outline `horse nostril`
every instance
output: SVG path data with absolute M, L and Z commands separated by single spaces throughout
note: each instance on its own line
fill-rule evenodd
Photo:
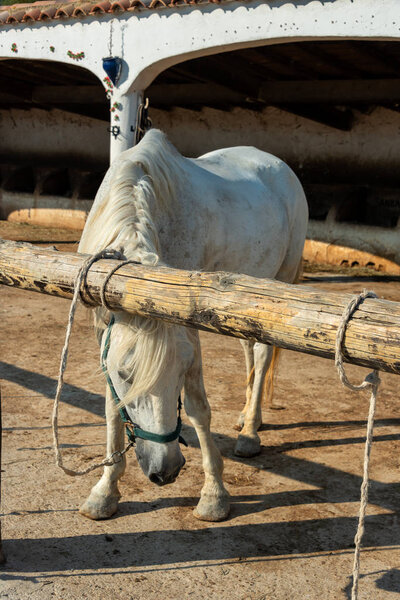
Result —
M 151 473 L 149 476 L 149 478 L 151 482 L 156 484 L 159 485 L 159 486 L 164 484 L 164 481 L 162 477 L 156 473 Z

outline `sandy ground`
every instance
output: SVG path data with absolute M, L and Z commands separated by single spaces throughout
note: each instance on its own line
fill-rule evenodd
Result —
M 4 287 L 0 289 L 0 377 L 2 381 L 3 433 L 2 530 L 7 563 L 0 568 L 0 598 L 15 600 L 123 600 L 219 599 L 224 600 L 328 600 L 349 598 L 368 398 L 343 390 L 331 361 L 291 352 L 283 353 L 276 386 L 276 402 L 283 410 L 264 409 L 261 455 L 251 459 L 239 459 L 232 454 L 237 433 L 233 428 L 243 402 L 245 373 L 240 345 L 235 339 L 202 334 L 206 386 L 213 411 L 212 431 L 225 459 L 225 482 L 232 496 L 232 511 L 225 523 L 198 522 L 192 515 L 203 482 L 201 458 L 196 435 L 185 417 L 183 433 L 190 446 L 183 449 L 187 462 L 175 484 L 158 489 L 144 477 L 131 451 L 121 486 L 123 496 L 118 513 L 110 521 L 92 522 L 76 511 L 99 476 L 93 473 L 83 478 L 70 479 L 54 466 L 50 425 L 51 410 L 69 303 L 64 300 Z M 370 500 L 361 563 L 360 600 L 391 599 L 400 593 L 400 527 L 398 519 L 400 500 L 400 418 L 398 414 L 399 377 L 383 373 L 382 389 L 378 403 L 371 470 Z M 98 368 L 98 351 L 87 315 L 82 308 L 77 315 L 61 409 L 61 439 L 67 464 L 77 467 L 102 458 L 105 452 L 104 379 Z M 399 280 L 312 273 L 306 282 L 327 290 L 358 292 L 366 286 L 386 298 L 400 301 Z M 366 370 L 349 366 L 348 371 L 353 379 L 361 379 Z

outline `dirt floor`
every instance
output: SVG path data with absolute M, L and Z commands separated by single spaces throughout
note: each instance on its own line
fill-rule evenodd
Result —
M 194 431 L 185 417 L 183 433 L 190 447 L 182 449 L 187 462 L 175 484 L 160 489 L 148 481 L 138 467 L 133 450 L 128 457 L 128 468 L 121 484 L 122 499 L 118 513 L 108 521 L 94 522 L 84 518 L 76 511 L 99 476 L 93 473 L 83 478 L 69 478 L 54 466 L 50 421 L 59 357 L 63 342 L 69 303 L 64 300 L 4 287 L 0 289 L 0 369 L 3 415 L 2 531 L 7 563 L 0 568 L 0 598 L 15 600 L 159 600 L 213 599 L 228 600 L 329 600 L 350 598 L 354 534 L 356 530 L 368 397 L 343 390 L 331 361 L 284 351 L 277 380 L 275 402 L 282 410 L 265 409 L 261 437 L 263 445 L 260 456 L 241 460 L 232 453 L 237 432 L 233 428 L 243 403 L 245 374 L 241 347 L 235 339 L 202 334 L 206 387 L 213 410 L 212 431 L 225 459 L 225 482 L 232 496 L 232 511 L 225 523 L 200 523 L 192 515 L 203 481 L 200 452 Z M 390 600 L 400 593 L 400 417 L 398 413 L 399 377 L 383 374 L 377 413 L 371 469 L 370 499 L 361 563 L 360 600 Z M 77 313 L 61 410 L 61 437 L 66 463 L 76 468 L 105 456 L 105 436 L 103 396 L 105 384 L 98 367 L 98 350 L 86 312 L 82 309 Z M 329 290 L 358 292 L 367 286 L 384 298 L 400 301 L 399 279 L 319 272 L 306 275 L 305 283 Z M 361 380 L 366 370 L 348 366 L 351 379 Z

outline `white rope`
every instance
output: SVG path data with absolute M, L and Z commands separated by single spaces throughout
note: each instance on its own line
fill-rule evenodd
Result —
M 343 312 L 340 325 L 337 332 L 335 351 L 335 362 L 342 384 L 353 391 L 359 391 L 366 388 L 371 388 L 371 393 L 364 454 L 363 475 L 360 498 L 359 517 L 357 531 L 354 539 L 355 545 L 353 568 L 353 583 L 352 587 L 351 600 L 357 600 L 358 596 L 358 588 L 360 568 L 360 558 L 361 544 L 364 531 L 365 516 L 368 499 L 369 464 L 372 445 L 374 420 L 377 395 L 380 382 L 379 371 L 375 369 L 367 375 L 365 379 L 361 384 L 357 385 L 352 384 L 348 379 L 344 370 L 343 359 L 342 346 L 347 326 L 350 319 L 355 311 L 366 298 L 377 298 L 377 295 L 373 292 L 365 290 L 362 293 L 352 299 Z
M 91 306 L 82 295 L 82 284 L 86 289 L 86 281 L 88 272 L 93 263 L 101 259 L 121 259 L 121 252 L 113 250 L 105 249 L 92 256 L 88 257 L 82 265 L 78 273 L 74 283 L 74 292 L 70 308 L 64 346 L 62 351 L 58 379 L 57 388 L 54 401 L 52 420 L 53 441 L 56 463 L 68 476 L 81 476 L 104 466 L 111 466 L 119 462 L 124 454 L 128 451 L 132 444 L 130 443 L 126 446 L 124 450 L 115 452 L 99 463 L 92 464 L 84 470 L 74 471 L 64 466 L 58 436 L 58 413 L 59 401 L 64 381 L 63 378 L 67 363 L 69 344 L 77 303 L 79 297 L 84 304 Z M 100 291 L 100 295 L 103 305 L 110 310 L 105 298 L 105 290 L 109 280 L 116 270 L 128 262 L 134 261 L 124 261 L 113 268 L 107 276 L 104 281 Z M 87 295 L 90 297 L 89 290 L 85 289 Z

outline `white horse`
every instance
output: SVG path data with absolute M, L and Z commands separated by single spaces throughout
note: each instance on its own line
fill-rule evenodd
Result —
M 221 270 L 293 282 L 299 273 L 308 217 L 307 203 L 300 183 L 289 167 L 276 157 L 251 147 L 237 147 L 214 151 L 196 159 L 183 158 L 159 130 L 150 130 L 138 145 L 122 153 L 110 167 L 98 192 L 87 221 L 79 247 L 79 253 L 94 253 L 106 248 L 121 249 L 125 257 L 148 265 L 163 264 L 176 268 L 212 271 Z M 184 408 L 196 431 L 202 451 L 205 481 L 194 516 L 204 520 L 217 521 L 227 517 L 229 510 L 229 495 L 222 482 L 223 462 L 210 434 L 211 414 L 203 382 L 199 336 L 196 330 L 117 312 L 112 328 L 107 328 L 111 314 L 103 309 L 95 309 L 95 321 L 99 342 L 104 347 L 107 331 L 109 336 L 107 363 L 108 374 L 116 393 L 132 421 L 141 428 L 159 436 L 160 440 L 137 439 L 135 448 L 139 463 L 150 480 L 160 485 L 173 482 L 185 462 L 177 439 L 162 444 L 163 436 L 176 430 L 178 396 L 184 387 Z M 253 456 L 261 450 L 257 431 L 261 423 L 261 403 L 263 382 L 272 357 L 272 347 L 258 343 L 243 341 L 248 378 L 247 402 L 238 422 L 242 428 L 234 451 L 240 456 Z M 79 511 L 91 519 L 109 518 L 116 510 L 119 498 L 118 481 L 125 469 L 125 458 L 115 465 L 105 467 L 103 475 Z M 111 388 L 107 385 L 106 402 L 107 434 L 107 455 L 124 448 L 124 426 L 114 402 Z

